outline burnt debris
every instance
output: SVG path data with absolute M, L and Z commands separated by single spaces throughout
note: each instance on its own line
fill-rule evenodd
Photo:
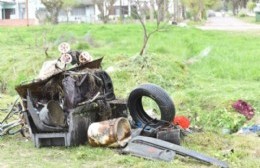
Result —
M 29 83 L 20 85 L 16 87 L 16 90 L 22 99 L 22 103 L 25 111 L 25 117 L 31 130 L 33 140 L 36 147 L 47 146 L 72 146 L 81 144 L 85 144 L 88 140 L 87 133 L 89 125 L 94 122 L 98 122 L 120 117 L 127 117 L 126 105 L 126 101 L 116 99 L 113 88 L 113 84 L 108 74 L 100 68 L 102 59 L 92 60 L 92 58 L 87 52 L 71 51 L 69 45 L 64 43 L 59 46 L 59 50 L 61 51 L 61 56 L 58 60 L 50 61 L 45 63 L 37 79 Z M 67 66 L 73 66 L 70 68 Z
M 27 124 L 30 130 L 31 137 L 36 147 L 49 146 L 75 146 L 88 143 L 93 146 L 118 147 L 124 148 L 121 152 L 150 159 L 154 159 L 166 161 L 171 161 L 176 154 L 187 156 L 222 167 L 229 167 L 226 163 L 184 148 L 180 146 L 183 135 L 182 128 L 173 124 L 175 113 L 175 107 L 169 95 L 159 86 L 152 84 L 144 84 L 139 86 L 132 91 L 129 96 L 128 101 L 117 99 L 114 93 L 113 84 L 110 76 L 101 67 L 102 58 L 94 60 L 90 54 L 86 52 L 76 51 L 71 51 L 69 44 L 63 43 L 58 47 L 61 54 L 59 59 L 45 62 L 37 78 L 29 83 L 19 85 L 15 88 L 22 100 L 24 115 Z M 156 119 L 149 115 L 144 109 L 142 102 L 142 97 L 147 97 L 155 101 L 160 110 L 160 118 Z M 129 109 L 130 117 L 128 114 Z

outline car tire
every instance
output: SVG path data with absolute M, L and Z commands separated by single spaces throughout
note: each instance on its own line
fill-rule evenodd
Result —
M 161 117 L 160 120 L 162 120 L 172 122 L 175 115 L 175 107 L 173 102 L 169 96 L 162 88 L 157 85 L 153 84 L 144 84 L 139 86 L 131 92 L 128 98 L 128 103 L 127 103 L 130 114 L 132 118 L 135 123 L 135 125 L 140 126 L 140 124 L 143 126 L 149 123 L 152 123 L 156 121 L 148 115 L 145 111 L 142 104 L 142 97 L 148 97 L 154 100 L 157 104 L 160 110 Z

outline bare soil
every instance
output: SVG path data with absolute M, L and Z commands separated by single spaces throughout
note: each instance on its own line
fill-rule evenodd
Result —
M 214 17 L 208 18 L 207 22 L 202 26 L 197 27 L 203 30 L 216 30 L 233 31 L 260 31 L 260 25 L 251 23 L 247 23 L 242 21 L 238 19 L 233 17 L 227 16 L 221 17 L 223 16 L 216 16 L 218 17 Z

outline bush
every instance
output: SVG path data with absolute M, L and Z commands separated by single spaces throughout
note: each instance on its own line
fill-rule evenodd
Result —
M 187 11 L 186 14 L 187 19 L 192 19 L 192 13 L 189 11 Z
M 246 17 L 247 15 L 246 11 L 245 10 L 241 10 L 240 12 L 239 10 L 238 16 L 241 17 Z
M 224 108 L 222 109 L 217 109 L 207 114 L 201 115 L 201 124 L 208 128 L 209 129 L 213 128 L 214 129 L 228 129 L 230 132 L 231 133 L 237 132 L 244 124 L 246 122 L 246 118 L 242 115 L 234 111 L 230 111 Z

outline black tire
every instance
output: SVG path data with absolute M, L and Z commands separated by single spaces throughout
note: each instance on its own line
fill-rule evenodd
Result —
M 160 110 L 161 116 L 161 120 L 172 122 L 175 115 L 175 107 L 173 102 L 167 93 L 160 87 L 154 84 L 143 84 L 138 87 L 131 92 L 129 96 L 127 105 L 131 116 L 136 125 L 139 126 L 139 124 L 142 124 L 142 126 L 146 125 L 148 123 L 153 123 L 153 118 L 150 117 L 145 111 L 142 104 L 142 97 L 146 96 L 154 100 L 157 104 Z

